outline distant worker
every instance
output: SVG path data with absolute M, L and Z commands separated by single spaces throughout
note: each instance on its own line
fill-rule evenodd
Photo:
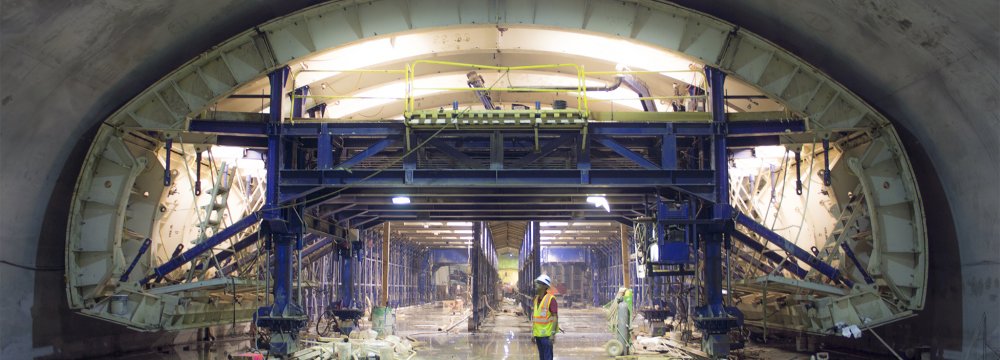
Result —
M 551 278 L 547 275 L 542 274 L 535 281 L 535 287 L 536 293 L 533 299 L 532 332 L 538 351 L 540 360 L 553 360 L 553 349 L 556 338 L 556 334 L 559 330 L 557 312 L 557 303 L 554 295 L 548 291 L 551 286 Z

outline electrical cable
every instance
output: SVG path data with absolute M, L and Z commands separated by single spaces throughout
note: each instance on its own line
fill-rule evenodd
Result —
M 41 272 L 54 271 L 63 271 L 66 269 L 63 267 L 47 267 L 49 266 L 44 267 L 38 266 L 40 267 L 35 267 L 18 264 L 4 260 L 0 260 L 0 263 L 30 271 L 37 271 Z

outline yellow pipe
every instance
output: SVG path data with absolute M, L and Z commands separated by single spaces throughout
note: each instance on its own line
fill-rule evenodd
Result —
M 592 100 L 596 101 L 603 101 L 626 100 L 645 100 L 668 99 L 707 99 L 709 96 L 655 96 L 651 97 L 647 97 L 625 98 L 620 98 L 604 99 L 596 98 Z
M 414 90 L 430 90 L 453 91 L 481 91 L 485 90 L 496 91 L 509 91 L 532 92 L 543 93 L 574 92 L 574 90 L 557 89 L 535 88 L 519 88 L 521 87 L 513 88 L 477 88 L 463 87 L 465 88 L 457 87 L 421 87 Z M 576 92 L 580 92 L 577 88 Z
M 633 71 L 589 71 L 585 73 L 588 75 L 601 75 L 624 74 L 648 74 L 671 73 L 701 73 L 700 71 L 686 70 L 651 70 Z
M 308 69 L 304 69 L 296 72 L 296 76 L 299 73 L 338 73 L 343 72 L 372 73 L 405 73 L 405 70 L 393 69 L 334 69 L 314 70 Z
M 403 100 L 407 97 L 376 97 L 364 96 L 334 95 L 315 95 L 301 96 L 293 95 L 292 98 L 295 99 L 339 99 L 343 98 L 356 99 L 382 99 L 399 100 Z

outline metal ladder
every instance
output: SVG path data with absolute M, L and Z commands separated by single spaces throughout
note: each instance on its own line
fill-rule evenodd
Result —
M 221 165 L 213 187 L 209 192 L 210 200 L 201 210 L 203 216 L 199 225 L 199 237 L 195 243 L 199 243 L 210 237 L 218 232 L 221 226 L 223 217 L 228 207 L 228 199 L 234 178 L 232 168 L 224 161 Z
M 841 255 L 842 251 L 839 249 L 847 240 L 851 235 L 850 228 L 864 212 L 864 194 L 862 190 L 862 186 L 859 184 L 852 193 L 856 195 L 841 211 L 834 229 L 829 236 L 827 241 L 817 255 L 823 262 L 827 263 L 836 268 L 842 268 L 841 263 Z M 811 269 L 806 277 L 814 275 L 816 269 Z
M 198 209 L 199 224 L 198 237 L 193 243 L 197 244 L 214 235 L 220 230 L 224 216 L 228 208 L 228 200 L 234 179 L 235 167 L 230 167 L 228 163 L 222 162 L 214 180 L 213 186 L 207 193 L 210 199 L 208 203 Z M 197 260 L 193 262 L 186 279 L 189 282 L 197 279 L 208 272 L 208 268 L 219 265 L 213 260 L 214 252 L 208 252 Z M 196 264 L 201 265 L 201 269 L 196 271 Z

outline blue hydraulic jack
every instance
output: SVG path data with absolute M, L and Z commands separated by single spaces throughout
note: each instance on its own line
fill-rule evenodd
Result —
M 715 171 L 715 203 L 712 209 L 712 224 L 704 228 L 704 279 L 706 299 L 705 304 L 696 308 L 695 326 L 702 331 L 702 350 L 713 358 L 726 358 L 730 350 L 730 330 L 741 325 L 742 315 L 737 308 L 725 306 L 723 300 L 722 250 L 724 243 L 728 248 L 729 236 L 735 230 L 729 200 L 728 158 L 726 142 L 727 120 L 725 112 L 724 89 L 725 73 L 718 69 L 710 67 L 705 67 L 711 98 L 711 110 L 713 121 L 712 143 L 713 147 L 713 167 Z
M 292 285 L 294 254 L 295 249 L 301 251 L 302 243 L 303 225 L 298 214 L 302 213 L 302 206 L 280 204 L 279 175 L 282 168 L 284 142 L 281 133 L 281 118 L 285 84 L 289 74 L 289 68 L 284 67 L 269 74 L 270 86 L 270 115 L 267 127 L 268 149 L 266 162 L 267 178 L 263 220 L 260 231 L 263 238 L 267 239 L 266 248 L 274 254 L 274 260 L 272 276 L 273 304 L 257 309 L 254 319 L 257 328 L 270 330 L 270 341 L 266 344 L 258 342 L 258 347 L 267 348 L 270 354 L 282 358 L 290 356 L 297 350 L 297 340 L 299 332 L 306 325 L 308 318 L 301 306 L 293 298 L 293 289 Z
M 327 311 L 332 315 L 336 317 L 341 334 L 348 335 L 357 328 L 358 322 L 364 315 L 364 310 L 359 308 L 354 300 L 353 287 L 353 278 L 352 265 L 355 258 L 359 260 L 362 256 L 360 242 L 354 242 L 350 244 L 345 244 L 338 249 L 338 253 L 341 263 L 341 282 L 340 301 L 334 304 Z

